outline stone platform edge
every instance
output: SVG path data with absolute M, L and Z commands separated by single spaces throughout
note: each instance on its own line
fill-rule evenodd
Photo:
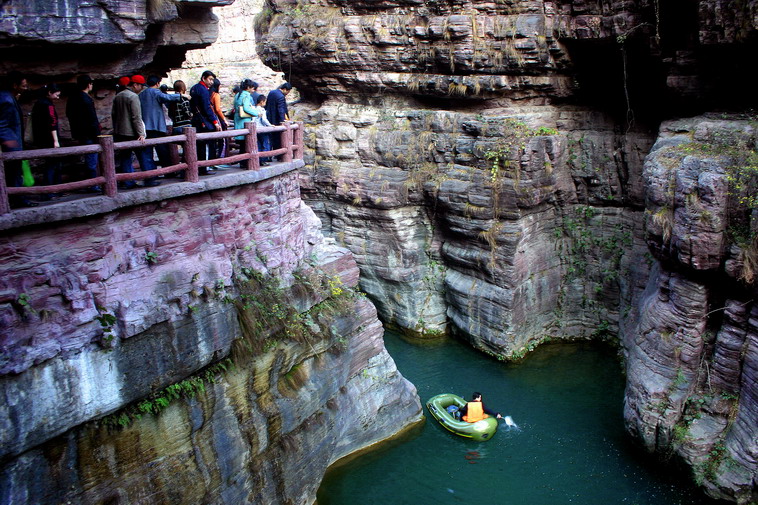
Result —
M 94 196 L 84 197 L 78 200 L 46 205 L 39 207 L 15 209 L 11 212 L 0 216 L 0 232 L 40 224 L 62 221 L 108 213 L 122 208 L 223 189 L 260 182 L 298 169 L 305 165 L 302 159 L 296 159 L 290 162 L 277 163 L 257 170 L 241 171 L 227 174 L 221 173 L 211 177 L 206 177 L 195 183 L 185 182 L 163 186 L 122 191 L 114 198 L 103 196 Z

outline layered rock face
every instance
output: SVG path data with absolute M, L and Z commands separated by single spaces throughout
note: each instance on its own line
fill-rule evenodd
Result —
M 62 0 L 40 1 L 9 0 L 0 4 L 0 75 L 17 70 L 25 74 L 32 89 L 53 82 L 61 86 L 63 99 L 55 103 L 61 123 L 59 127 L 63 142 L 67 142 L 70 136 L 68 122 L 65 112 L 65 99 L 75 91 L 76 75 L 87 74 L 95 79 L 93 97 L 104 134 L 111 131 L 111 105 L 116 92 L 115 83 L 119 76 L 138 74 L 163 76 L 169 69 L 181 66 L 188 51 L 209 46 L 219 36 L 219 21 L 211 8 L 231 5 L 235 0 L 115 0 L 70 2 Z M 25 114 L 30 113 L 32 104 L 39 96 L 32 91 L 22 94 L 20 101 Z M 200 76 L 193 73 L 189 86 Z
M 630 430 L 654 450 L 682 455 L 711 495 L 744 503 L 755 499 L 755 381 L 743 374 L 752 366 L 748 333 L 751 295 L 731 300 L 718 285 L 726 277 L 744 293 L 754 284 L 740 264 L 752 265 L 752 256 L 725 232 L 729 223 L 721 216 L 747 204 L 724 198 L 726 181 L 709 162 L 683 161 L 676 183 L 657 175 L 646 157 L 655 143 L 661 119 L 723 107 L 748 108 L 756 98 L 728 83 L 744 80 L 739 59 L 754 48 L 755 2 L 733 5 L 718 0 L 684 5 L 661 2 L 487 2 L 483 1 L 293 2 L 269 0 L 258 20 L 258 52 L 269 66 L 293 68 L 292 80 L 307 101 L 294 107 L 294 116 L 307 122 L 309 151 L 302 177 L 304 194 L 330 234 L 352 251 L 362 271 L 361 282 L 386 321 L 410 333 L 430 335 L 451 331 L 499 358 L 519 357 L 546 338 L 619 338 L 630 378 L 626 414 Z M 725 333 L 721 344 L 658 338 L 668 333 L 702 339 L 707 323 L 713 335 Z M 690 207 L 693 214 L 663 210 L 665 198 Z M 730 386 L 723 395 L 714 383 L 716 370 Z M 694 406 L 708 390 L 707 409 Z M 680 436 L 672 445 L 675 425 Z M 712 322 L 724 315 L 724 326 Z
M 57 80 L 79 73 L 88 73 L 94 78 L 108 78 L 132 74 L 137 70 L 163 72 L 168 68 L 181 65 L 186 50 L 207 46 L 217 38 L 217 19 L 211 12 L 210 7 L 230 4 L 235 0 L 126 0 L 116 0 L 73 2 L 58 0 L 47 2 L 31 2 L 20 0 L 4 1 L 1 7 L 0 38 L 3 54 L 0 71 L 19 70 L 41 79 Z
M 653 140 L 653 134 L 639 127 L 623 133 L 612 113 L 580 105 L 556 105 L 595 81 L 576 77 L 583 50 L 570 44 L 587 39 L 603 41 L 597 48 L 607 51 L 609 37 L 625 36 L 624 43 L 641 43 L 633 35 L 654 33 L 644 20 L 649 4 L 632 11 L 618 6 L 576 6 L 546 2 L 495 4 L 484 2 L 383 4 L 381 8 L 361 3 L 320 5 L 270 2 L 259 18 L 259 52 L 266 63 L 286 66 L 290 60 L 301 95 L 319 100 L 319 106 L 298 105 L 295 113 L 309 125 L 312 154 L 304 182 L 306 196 L 335 236 L 352 250 L 363 270 L 363 288 L 371 295 L 385 320 L 412 333 L 433 334 L 453 329 L 482 348 L 501 356 L 519 355 L 546 338 L 569 338 L 614 332 L 632 297 L 629 269 L 645 271 L 625 254 L 643 246 L 640 214 L 642 210 L 641 163 Z M 629 57 L 630 65 L 642 65 L 643 56 Z M 619 42 L 614 41 L 619 65 L 622 61 Z
M 349 253 L 321 235 L 316 215 L 300 201 L 296 172 L 258 183 L 129 208 L 76 222 L 5 232 L 2 238 L 2 389 L 0 477 L 3 503 L 310 503 L 326 467 L 336 459 L 385 438 L 420 418 L 421 407 L 414 387 L 400 376 L 382 343 L 383 329 L 367 299 L 350 293 L 359 273 Z M 221 360 L 231 352 L 233 363 Z
M 758 345 L 755 273 L 757 242 L 755 238 L 756 122 L 731 120 L 718 116 L 666 122 L 662 125 L 661 134 L 645 164 L 648 242 L 657 262 L 639 303 L 639 320 L 624 334 L 624 346 L 628 355 L 625 419 L 630 429 L 651 450 L 674 451 L 692 466 L 697 479 L 715 496 L 745 503 L 754 502 L 758 467 L 758 398 L 756 394 Z
M 539 111 L 531 114 L 486 116 L 397 106 L 394 113 L 382 115 L 370 106 L 327 103 L 304 116 L 309 128 L 313 154 L 302 181 L 304 192 L 336 238 L 350 248 L 362 269 L 362 288 L 374 298 L 384 319 L 415 333 L 434 334 L 452 328 L 484 349 L 499 355 L 517 355 L 550 335 L 557 338 L 589 336 L 598 325 L 609 331 L 617 326 L 620 313 L 632 296 L 625 273 L 635 267 L 624 253 L 643 246 L 639 195 L 628 192 L 620 180 L 640 179 L 642 157 L 638 155 L 649 148 L 645 135 L 620 137 L 599 121 L 591 134 L 562 135 L 554 128 L 577 128 L 585 109 Z M 614 160 L 603 159 L 612 147 L 623 152 Z
M 212 69 L 222 83 L 222 97 L 224 108 L 231 108 L 233 97 L 230 90 L 244 78 L 250 78 L 259 84 L 259 92 L 265 93 L 279 86 L 283 81 L 283 69 L 273 69 L 266 66 L 256 56 L 256 37 L 254 27 L 255 16 L 261 11 L 264 0 L 236 0 L 231 5 L 214 8 L 213 12 L 218 19 L 218 39 L 208 47 L 188 51 L 181 69 L 172 69 L 167 78 L 169 84 L 178 79 L 191 83 L 197 82 L 203 71 Z
M 372 2 L 268 0 L 257 22 L 260 57 L 271 67 L 291 71 L 302 93 L 314 96 L 394 94 L 418 97 L 458 97 L 473 100 L 489 99 L 512 105 L 514 99 L 523 104 L 525 100 L 577 96 L 609 106 L 631 99 L 671 108 L 674 103 L 693 108 L 717 101 L 738 105 L 755 102 L 749 91 L 728 85 L 747 71 L 739 63 L 755 47 L 750 35 L 756 30 L 755 2 L 743 2 L 734 6 L 726 0 L 703 0 L 682 5 L 653 0 L 623 1 L 481 1 L 477 0 Z M 719 73 L 705 72 L 702 64 L 718 66 Z

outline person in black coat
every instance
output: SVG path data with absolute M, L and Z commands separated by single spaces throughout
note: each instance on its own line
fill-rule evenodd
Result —
M 190 89 L 190 103 L 193 115 L 192 120 L 192 125 L 197 129 L 198 133 L 204 132 L 221 131 L 222 128 L 218 119 L 212 109 L 210 102 L 210 89 L 213 84 L 216 77 L 214 73 L 210 71 L 204 71 L 201 76 L 201 80 Z M 207 149 L 209 142 L 205 141 L 197 141 L 197 152 L 198 160 L 207 160 Z M 213 172 L 206 167 L 200 169 L 200 175 L 206 175 Z
M 292 88 L 291 84 L 285 82 L 276 89 L 269 92 L 266 104 L 266 112 L 269 122 L 273 125 L 281 125 L 284 121 L 289 120 L 286 98 Z M 272 151 L 281 148 L 281 135 L 277 132 L 271 134 Z
M 97 138 L 101 133 L 101 128 L 93 100 L 89 93 L 93 90 L 93 79 L 88 75 L 80 75 L 77 79 L 77 91 L 69 97 L 66 106 L 66 115 L 69 121 L 72 137 L 81 145 L 92 145 L 97 143 Z M 84 155 L 87 172 L 87 178 L 94 178 L 98 176 L 98 153 L 90 153 Z M 90 191 L 95 192 L 101 192 L 100 186 L 95 186 Z

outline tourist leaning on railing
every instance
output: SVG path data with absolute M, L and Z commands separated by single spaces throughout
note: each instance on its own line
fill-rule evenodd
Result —
M 266 108 L 268 119 L 272 125 L 280 125 L 289 119 L 286 97 L 290 92 L 292 88 L 291 84 L 286 82 L 268 93 Z M 275 150 L 281 147 L 280 137 L 275 135 L 272 139 L 272 148 Z

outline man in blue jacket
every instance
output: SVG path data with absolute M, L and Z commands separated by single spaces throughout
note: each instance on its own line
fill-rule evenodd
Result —
M 148 139 L 152 138 L 165 137 L 167 134 L 167 128 L 165 118 L 164 105 L 174 102 L 179 102 L 181 98 L 181 94 L 168 94 L 161 91 L 159 87 L 162 78 L 153 75 L 148 77 L 146 82 L 147 86 L 138 96 L 140 101 L 143 121 L 145 125 L 146 134 Z M 171 161 L 168 146 L 164 145 L 156 146 L 159 162 L 162 167 L 171 166 Z M 152 148 L 148 148 L 151 152 L 152 156 Z
M 280 125 L 289 119 L 286 98 L 292 88 L 291 84 L 285 82 L 276 89 L 270 91 L 267 98 L 266 109 L 267 118 L 272 125 Z M 278 132 L 273 132 L 271 135 L 272 151 L 281 148 L 281 134 Z
M 22 121 L 23 115 L 17 100 L 21 93 L 28 88 L 26 78 L 20 73 L 13 70 L 0 85 L 0 147 L 3 152 L 21 151 L 23 147 L 23 125 Z M 20 159 L 5 163 L 6 184 L 12 187 L 21 187 L 23 183 Z M 38 205 L 25 197 L 10 197 L 11 206 L 25 206 L 30 207 Z
M 213 84 L 216 77 L 213 72 L 206 70 L 201 74 L 201 80 L 190 89 L 190 103 L 193 114 L 192 121 L 192 125 L 196 128 L 198 133 L 217 131 L 221 131 L 222 127 L 210 104 L 210 89 Z M 207 150 L 209 142 L 205 141 L 197 141 L 197 152 L 198 160 L 207 160 Z M 213 172 L 206 167 L 202 167 L 199 171 L 200 175 L 207 175 Z

